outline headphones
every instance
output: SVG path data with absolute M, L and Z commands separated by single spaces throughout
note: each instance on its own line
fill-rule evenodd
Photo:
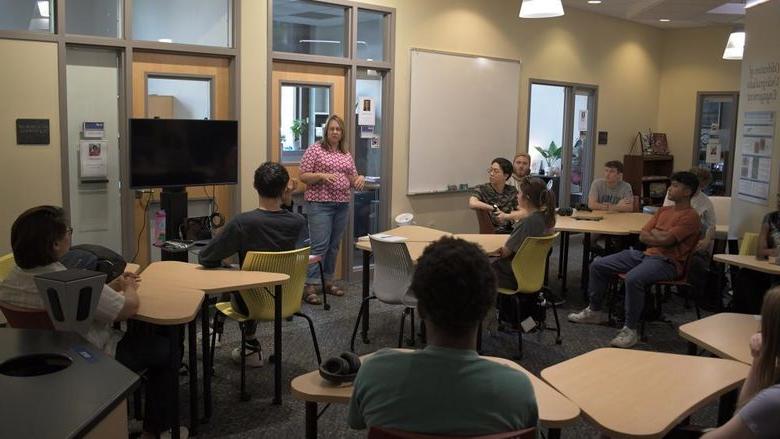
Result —
M 336 384 L 350 383 L 354 380 L 359 369 L 360 369 L 361 363 L 359 356 L 351 352 L 342 352 L 339 356 L 330 358 L 323 362 L 319 369 L 320 376 L 327 381 Z

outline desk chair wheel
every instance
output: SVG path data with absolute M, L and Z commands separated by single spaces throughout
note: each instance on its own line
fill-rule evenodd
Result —
M 269 364 L 273 364 L 276 363 L 276 359 L 277 359 L 275 352 L 274 354 L 271 354 L 268 359 Z
M 324 303 L 323 308 L 327 311 L 331 309 L 331 305 L 327 303 Z

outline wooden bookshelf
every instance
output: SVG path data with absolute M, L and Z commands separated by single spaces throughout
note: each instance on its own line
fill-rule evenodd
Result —
M 643 206 L 647 205 L 658 206 L 662 205 L 666 194 L 666 190 L 670 183 L 670 177 L 673 171 L 673 155 L 624 155 L 624 170 L 623 179 L 632 186 L 633 195 L 639 195 Z M 651 188 L 658 188 L 660 183 L 664 185 L 664 191 L 657 190 L 651 193 Z

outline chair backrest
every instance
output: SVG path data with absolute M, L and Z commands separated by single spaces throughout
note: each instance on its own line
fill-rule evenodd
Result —
M 533 427 L 515 431 L 490 434 L 465 436 L 461 435 L 441 435 L 418 433 L 409 432 L 392 429 L 376 427 L 371 427 L 368 433 L 368 439 L 443 439 L 447 438 L 458 439 L 536 439 L 536 428 Z
M 479 234 L 495 234 L 495 227 L 492 222 L 490 217 L 491 213 L 487 211 L 479 209 L 476 209 L 475 212 L 477 217 L 479 228 Z
M 15 260 L 13 254 L 9 253 L 0 257 L 0 282 L 4 280 L 8 275 L 11 271 L 15 265 Z
M 721 196 L 711 196 L 709 198 L 713 205 L 716 222 L 717 225 L 726 225 L 730 224 L 730 215 L 731 197 Z
M 15 306 L 5 303 L 0 303 L 0 310 L 5 316 L 11 328 L 22 329 L 32 329 L 53 330 L 54 328 L 46 310 L 37 310 Z
M 280 252 L 246 252 L 241 270 L 289 274 L 290 279 L 282 285 L 282 317 L 286 318 L 299 311 L 301 307 L 302 294 L 305 282 L 310 252 L 310 247 Z M 255 288 L 240 291 L 241 297 L 245 302 L 249 311 L 248 319 L 270 321 L 274 320 L 274 312 L 273 287 L 267 288 Z
M 409 288 L 414 270 L 414 264 L 405 243 L 377 237 L 370 235 L 369 237 L 374 258 L 374 272 L 372 288 L 374 295 L 382 302 L 393 304 L 401 304 L 405 294 Z
M 558 232 L 550 235 L 538 237 L 529 237 L 525 239 L 513 258 L 512 263 L 512 268 L 517 282 L 518 288 L 516 292 L 523 293 L 535 293 L 543 288 L 545 277 L 547 260 L 547 256 L 552 246 L 555 239 L 559 236 Z
M 34 279 L 38 292 L 55 329 L 59 331 L 70 331 L 84 333 L 88 331 L 92 323 L 94 315 L 106 278 L 106 274 L 94 271 L 78 269 L 68 269 L 70 270 L 59 271 L 37 275 Z
M 739 255 L 757 255 L 758 241 L 759 234 L 752 232 L 745 232 L 739 246 Z

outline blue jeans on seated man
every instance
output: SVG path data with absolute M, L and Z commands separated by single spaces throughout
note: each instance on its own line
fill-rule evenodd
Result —
M 326 282 L 332 280 L 334 276 L 336 261 L 340 242 L 348 222 L 349 203 L 337 202 L 309 202 L 307 215 L 312 255 L 318 255 L 323 257 L 323 269 Z M 319 267 L 315 264 L 311 264 L 308 269 L 306 284 L 320 284 Z
M 649 256 L 638 250 L 628 249 L 608 256 L 597 258 L 590 266 L 589 288 L 590 298 L 590 308 L 594 311 L 602 311 L 603 297 L 611 280 L 619 273 L 626 273 L 625 282 L 625 326 L 636 331 L 644 306 L 646 288 L 656 282 L 675 279 L 678 275 L 675 264 L 668 258 L 660 256 Z

